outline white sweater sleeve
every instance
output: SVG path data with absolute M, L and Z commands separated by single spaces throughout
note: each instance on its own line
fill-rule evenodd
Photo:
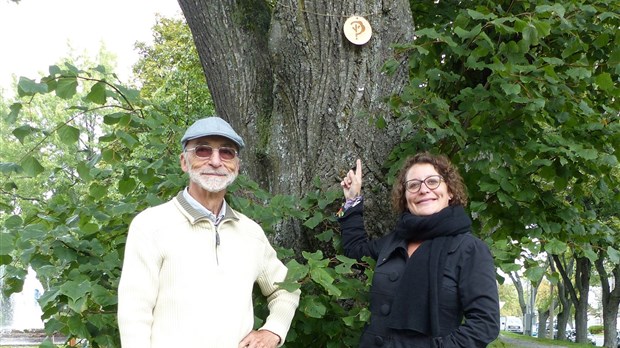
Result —
M 151 329 L 153 321 L 153 310 L 157 297 L 159 271 L 162 261 L 162 257 L 158 249 L 156 241 L 156 234 L 144 214 L 140 214 L 131 222 L 125 248 L 125 254 L 118 292 L 118 320 L 122 346 L 133 348 L 151 348 Z
M 281 337 L 280 346 L 284 344 L 285 338 L 291 324 L 294 315 L 299 303 L 300 291 L 290 292 L 284 289 L 280 289 L 276 283 L 281 282 L 285 280 L 288 269 L 277 257 L 276 252 L 268 242 L 265 244 L 264 267 L 257 281 L 263 295 L 267 296 L 269 315 L 260 330 L 268 330 Z

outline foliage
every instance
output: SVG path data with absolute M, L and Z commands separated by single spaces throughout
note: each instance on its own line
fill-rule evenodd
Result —
M 462 6 L 449 2 L 410 2 L 417 27 L 415 42 L 395 48 L 402 54 L 384 66 L 388 73 L 402 63 L 410 67 L 410 85 L 389 100 L 390 106 L 411 124 L 402 132 L 403 142 L 391 155 L 389 169 L 392 174 L 407 155 L 426 149 L 446 154 L 462 168 L 471 199 L 470 209 L 479 235 L 489 243 L 498 266 L 507 273 L 522 267 L 514 260 L 521 260 L 527 270 L 524 275 L 535 283 L 547 272 L 536 258 L 551 254 L 593 262 L 601 256 L 613 264 L 619 264 L 620 241 L 613 211 L 618 211 L 620 199 L 619 183 L 620 115 L 620 45 L 620 2 L 608 0 L 532 1 L 515 2 L 467 1 Z M 575 301 L 585 302 L 587 294 L 576 295 L 580 289 L 588 292 L 588 284 L 571 285 L 569 278 L 563 278 L 572 300 L 579 309 L 577 328 L 584 327 L 586 317 Z M 579 280 L 589 279 L 589 270 L 582 267 Z M 548 279 L 558 279 L 557 274 L 549 274 Z
M 140 88 L 141 97 L 148 100 L 157 100 L 162 113 L 174 118 L 183 118 L 183 115 L 199 115 L 206 116 L 214 114 L 214 107 L 210 92 L 207 87 L 203 70 L 196 51 L 196 47 L 192 44 L 193 39 L 188 27 L 182 18 L 166 18 L 157 16 L 157 22 L 153 28 L 153 45 L 148 45 L 143 42 L 139 42 L 135 45 L 139 52 L 140 58 L 133 68 L 134 73 Z
M 409 64 L 411 84 L 388 102 L 411 125 L 403 131 L 403 144 L 391 154 L 390 172 L 394 172 L 405 156 L 426 149 L 449 155 L 463 170 L 471 198 L 470 211 L 476 219 L 478 233 L 490 243 L 498 265 L 507 272 L 516 270 L 515 260 L 527 255 L 572 253 L 572 257 L 585 257 L 594 262 L 598 249 L 617 265 L 620 246 L 617 229 L 609 209 L 617 211 L 620 200 L 618 151 L 620 147 L 620 89 L 617 84 L 620 77 L 620 36 L 617 29 L 620 24 L 620 4 L 615 1 L 573 1 L 467 2 L 465 7 L 442 1 L 435 7 L 428 1 L 411 3 L 418 27 L 416 40 L 410 44 L 397 47 L 403 62 L 396 59 L 384 67 L 389 72 L 399 64 Z M 545 272 L 534 261 L 526 275 L 535 281 Z
M 521 317 L 522 313 L 521 309 L 519 305 L 518 296 L 517 292 L 514 286 L 510 283 L 503 283 L 505 284 L 500 284 L 498 288 L 499 292 L 499 296 L 504 305 L 500 308 L 500 312 L 501 316 L 514 316 Z
M 289 262 L 285 263 L 289 269 L 287 281 L 280 285 L 289 290 L 301 289 L 302 293 L 300 303 L 284 346 L 356 347 L 362 329 L 370 314 L 366 297 L 372 277 L 373 260 L 369 259 L 359 262 L 334 253 L 327 254 L 320 250 L 314 252 L 302 251 L 300 256 L 295 257 L 297 253 L 289 249 L 279 249 L 279 256 Z M 304 226 L 321 231 L 317 236 L 320 241 L 331 244 L 331 250 L 339 250 L 340 240 L 334 231 L 335 215 L 325 213 L 343 193 L 336 191 L 321 191 L 322 183 L 317 179 L 312 190 L 302 199 L 287 195 L 271 196 L 245 177 L 241 177 L 229 192 L 228 201 L 263 226 L 268 234 L 275 232 L 275 225 L 286 219 L 294 218 L 304 221 Z M 265 318 L 268 313 L 265 298 L 256 290 L 254 300 L 257 319 L 255 327 L 260 327 L 262 322 L 259 318 Z
M 588 329 L 591 334 L 601 334 L 603 331 L 603 326 L 601 325 L 593 325 L 588 328 Z

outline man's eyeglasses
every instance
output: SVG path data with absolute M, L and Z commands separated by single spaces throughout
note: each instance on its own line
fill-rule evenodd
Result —
M 416 193 L 420 190 L 423 182 L 431 191 L 439 187 L 442 181 L 445 181 L 441 175 L 433 175 L 429 176 L 423 180 L 413 179 L 405 182 L 405 186 L 406 190 L 412 193 Z
M 192 148 L 186 149 L 184 150 L 188 152 L 190 151 L 194 151 L 197 157 L 204 158 L 211 158 L 215 150 L 219 153 L 219 157 L 223 160 L 233 160 L 238 155 L 237 151 L 233 148 L 227 147 L 223 147 L 215 148 L 211 146 L 207 145 L 198 145 Z

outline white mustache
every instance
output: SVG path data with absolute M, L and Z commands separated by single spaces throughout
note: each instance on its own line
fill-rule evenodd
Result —
M 228 175 L 228 172 L 214 172 L 204 171 L 200 171 L 199 174 L 203 175 L 224 175 L 224 176 Z

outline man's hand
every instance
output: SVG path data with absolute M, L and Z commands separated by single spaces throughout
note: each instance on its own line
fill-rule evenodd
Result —
M 252 330 L 240 343 L 238 348 L 276 348 L 280 342 L 280 337 L 274 333 L 270 331 L 266 330 L 262 330 L 256 331 Z

